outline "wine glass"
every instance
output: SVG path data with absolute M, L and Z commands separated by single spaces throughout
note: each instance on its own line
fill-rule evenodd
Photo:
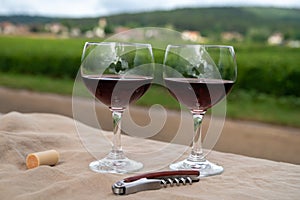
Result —
M 154 62 L 151 45 L 149 44 L 128 43 L 110 42 L 104 42 L 98 43 L 86 42 L 83 50 L 81 68 L 81 77 L 85 85 L 93 96 L 108 107 L 112 113 L 113 125 L 113 133 L 112 148 L 108 155 L 102 159 L 91 162 L 89 166 L 91 170 L 102 173 L 125 173 L 137 171 L 143 167 L 142 163 L 130 159 L 126 157 L 122 149 L 121 142 L 121 120 L 122 114 L 128 105 L 136 101 L 147 91 L 151 84 L 153 77 L 153 66 Z
M 170 168 L 175 170 L 182 169 L 195 169 L 200 170 L 200 176 L 204 177 L 219 174 L 223 172 L 223 167 L 208 161 L 205 157 L 202 147 L 201 134 L 201 126 L 202 120 L 207 110 L 222 100 L 230 91 L 236 80 L 237 74 L 237 68 L 234 49 L 232 46 L 210 45 L 168 45 L 165 53 L 164 64 L 164 72 L 163 76 L 165 85 L 168 89 L 172 96 L 176 98 L 179 102 L 188 108 L 192 114 L 194 125 L 194 133 L 191 153 L 185 160 L 171 164 Z

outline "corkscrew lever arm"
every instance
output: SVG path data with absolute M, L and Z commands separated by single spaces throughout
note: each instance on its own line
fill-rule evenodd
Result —
M 159 189 L 163 187 L 167 187 L 168 183 L 172 187 L 175 183 L 178 187 L 181 184 L 186 185 L 186 183 L 192 184 L 192 182 L 198 182 L 199 180 L 200 172 L 196 170 L 178 170 L 176 171 L 163 171 L 143 174 L 126 178 L 113 184 L 112 189 L 113 193 L 118 195 L 122 195 L 135 193 L 141 191 Z

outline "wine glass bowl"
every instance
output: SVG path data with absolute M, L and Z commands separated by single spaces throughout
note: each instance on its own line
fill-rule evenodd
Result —
M 237 68 L 233 46 L 209 45 L 168 45 L 165 53 L 164 64 L 164 71 L 163 76 L 165 85 L 168 89 L 172 96 L 178 100 L 182 104 L 189 109 L 193 117 L 194 125 L 194 135 L 193 139 L 192 150 L 188 158 L 184 160 L 170 165 L 170 168 L 175 170 L 182 169 L 195 169 L 200 170 L 200 176 L 209 176 L 219 174 L 223 172 L 223 167 L 210 162 L 206 159 L 202 149 L 201 132 L 201 124 L 204 116 L 207 110 L 225 98 L 230 91 L 236 80 L 237 72 Z
M 151 46 L 150 44 L 127 43 L 109 42 L 95 43 L 87 42 L 84 47 L 82 57 L 81 68 L 81 73 L 80 74 L 84 84 L 93 96 L 108 107 L 112 113 L 113 127 L 113 131 L 114 135 L 112 143 L 112 148 L 108 155 L 102 159 L 91 162 L 89 166 L 94 171 L 104 173 L 125 173 L 137 171 L 143 167 L 142 163 L 130 159 L 126 157 L 122 149 L 121 140 L 121 122 L 122 114 L 129 104 L 136 101 L 147 91 L 151 84 L 153 77 L 153 65 L 154 61 Z

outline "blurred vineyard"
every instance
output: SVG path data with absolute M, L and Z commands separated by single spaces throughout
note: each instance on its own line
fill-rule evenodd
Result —
M 238 70 L 238 80 L 234 90 L 239 89 L 249 90 L 261 93 L 271 94 L 277 96 L 295 96 L 300 97 L 300 90 L 299 86 L 300 74 L 300 61 L 299 57 L 300 53 L 300 48 L 291 48 L 283 46 L 270 46 L 254 44 L 237 44 L 234 45 L 237 56 Z M 29 74 L 46 76 L 56 78 L 65 78 L 74 79 L 79 68 L 82 50 L 85 41 L 82 39 L 41 39 L 31 38 L 9 37 L 0 37 L 0 44 L 2 48 L 0 50 L 0 71 L 6 73 Z M 161 62 L 163 57 L 164 51 L 158 51 L 154 53 L 156 62 Z
M 261 112 L 261 116 L 254 116 L 254 119 L 275 123 L 296 126 L 300 126 L 299 120 L 300 114 L 300 86 L 299 82 L 300 78 L 300 48 L 293 48 L 282 46 L 268 46 L 264 44 L 249 44 L 235 43 L 234 46 L 237 54 L 238 72 L 238 80 L 231 95 L 229 95 L 229 103 L 228 112 L 231 117 L 246 119 L 253 119 L 250 113 Z M 55 92 L 60 89 L 59 83 L 62 85 L 69 85 L 69 89 L 61 89 L 65 92 L 57 92 L 70 95 L 72 91 L 72 84 L 77 74 L 80 64 L 81 54 L 85 39 L 62 39 L 11 37 L 0 37 L 0 86 L 13 87 L 35 90 L 34 85 L 27 86 L 27 82 L 37 80 L 33 84 L 38 86 L 42 78 L 44 84 L 46 79 L 50 82 L 49 86 L 45 88 L 46 92 Z M 162 94 L 161 88 L 157 88 L 156 91 L 150 91 L 151 98 L 142 98 L 139 105 L 155 104 L 150 101 L 160 101 L 164 104 L 175 103 L 170 97 Z M 161 61 L 163 57 L 163 51 L 154 52 L 156 61 Z M 282 120 L 277 121 L 273 119 L 274 115 L 288 115 Z M 266 117 L 269 109 L 275 111 L 269 113 L 271 118 Z M 177 105 L 168 105 L 173 109 Z M 51 86 L 53 82 L 57 83 Z M 265 105 L 261 108 L 258 106 Z

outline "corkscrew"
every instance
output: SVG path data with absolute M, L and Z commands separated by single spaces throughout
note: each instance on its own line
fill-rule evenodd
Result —
M 175 185 L 177 186 L 189 184 L 191 185 L 194 182 L 198 182 L 199 180 L 200 172 L 195 170 L 178 170 L 176 171 L 165 171 L 148 173 L 130 177 L 124 179 L 113 184 L 112 189 L 113 193 L 117 195 L 125 195 L 147 190 L 152 190 L 164 188 L 168 187 L 168 185 L 172 187 Z

